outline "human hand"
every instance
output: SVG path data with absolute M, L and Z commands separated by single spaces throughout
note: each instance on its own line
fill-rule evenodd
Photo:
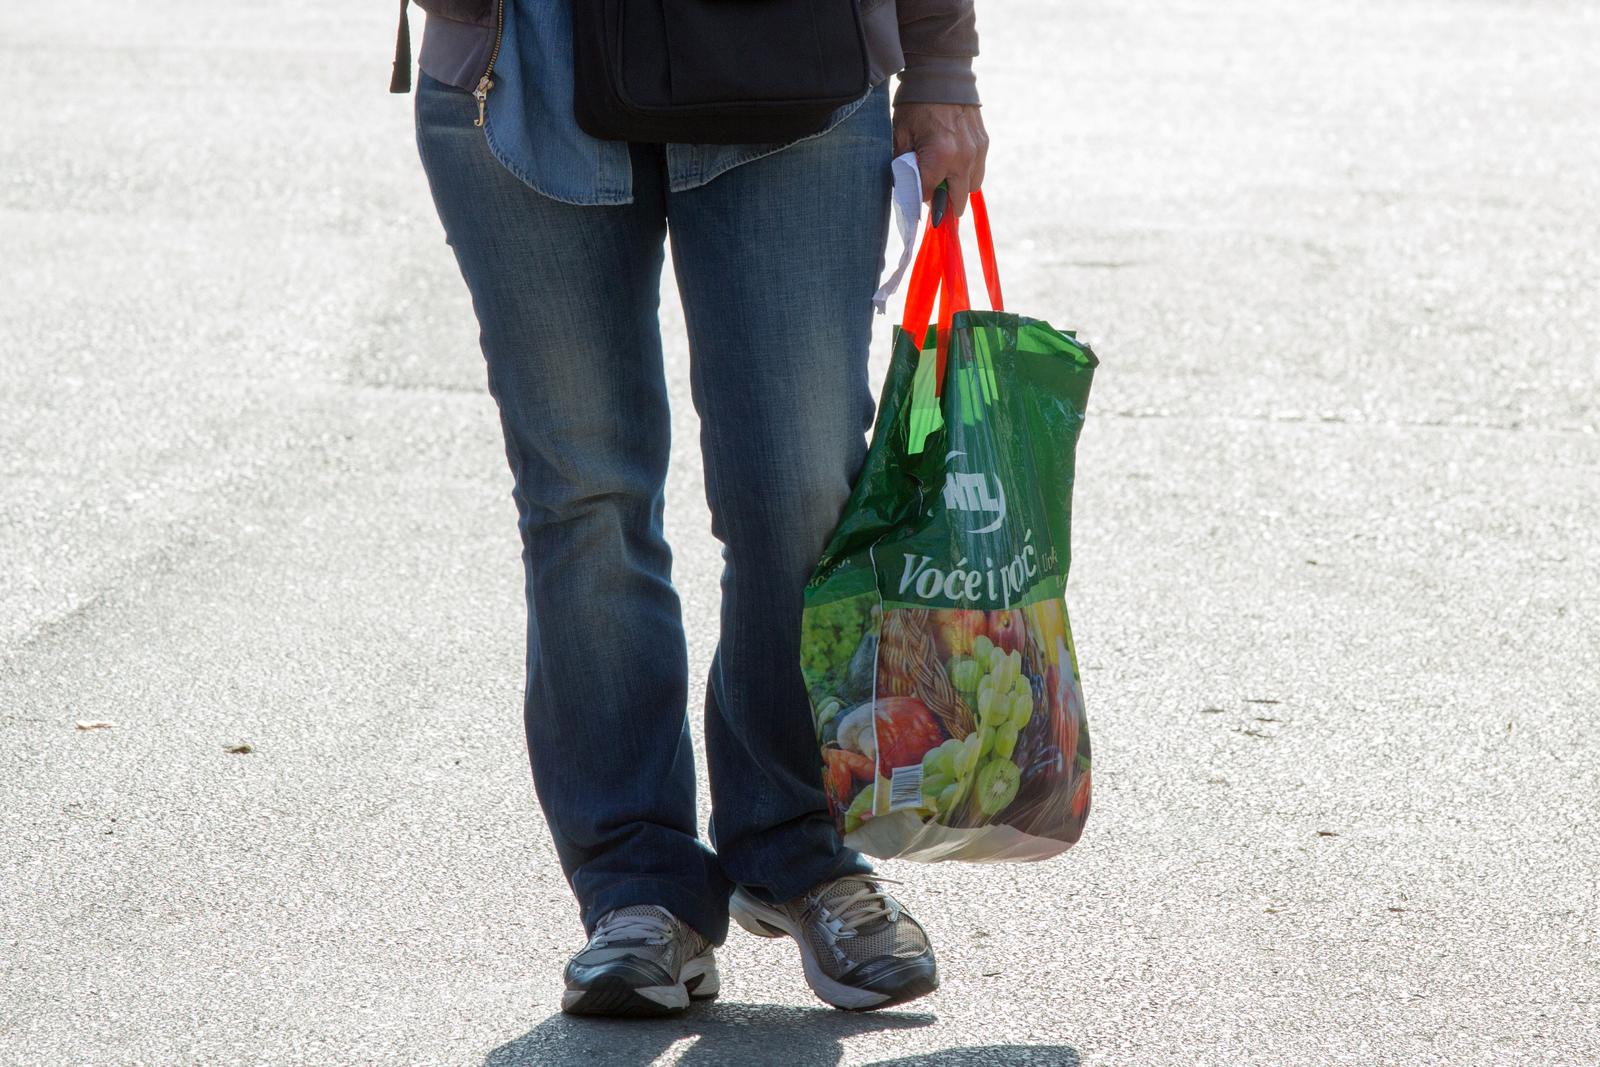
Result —
M 979 106 L 935 103 L 905 103 L 895 106 L 893 121 L 895 154 L 915 151 L 921 176 L 923 201 L 928 202 L 941 182 L 948 182 L 949 206 L 958 217 L 964 212 L 969 193 L 981 187 L 989 142 Z

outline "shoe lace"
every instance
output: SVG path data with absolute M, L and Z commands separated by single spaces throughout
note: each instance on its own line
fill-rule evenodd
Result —
M 879 886 L 883 884 L 902 884 L 889 879 L 877 878 L 871 879 L 849 879 L 859 885 L 853 892 L 824 901 L 819 898 L 816 903 L 834 920 L 841 935 L 850 936 L 861 928 L 882 920 L 889 920 L 898 913 L 898 905 Z
M 676 920 L 664 909 L 653 907 L 646 909 L 608 912 L 597 924 L 591 939 L 591 946 L 596 948 L 619 942 L 637 940 L 659 945 L 667 943 L 671 938 Z

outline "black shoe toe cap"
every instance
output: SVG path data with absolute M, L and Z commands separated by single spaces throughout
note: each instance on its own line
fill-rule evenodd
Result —
M 926 994 L 938 988 L 939 984 L 936 961 L 930 952 L 914 957 L 900 957 L 888 956 L 866 961 L 842 975 L 838 981 L 855 988 L 883 994 L 889 998 L 878 1007 L 904 1002 Z
M 620 982 L 631 988 L 667 986 L 675 984 L 676 980 L 660 966 L 650 961 L 634 957 L 625 957 L 596 964 L 583 964 L 573 961 L 567 965 L 565 978 L 568 989 L 586 988 L 600 981 Z

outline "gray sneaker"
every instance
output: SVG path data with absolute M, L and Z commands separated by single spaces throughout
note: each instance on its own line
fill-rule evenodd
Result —
M 565 970 L 566 990 L 562 999 L 562 1011 L 574 1014 L 623 1016 L 661 1016 L 684 1010 L 692 999 L 715 998 L 720 984 L 711 944 L 664 908 L 652 905 L 634 905 L 611 911 L 601 918 L 585 948 L 572 957 Z
M 762 937 L 792 936 L 800 948 L 806 980 L 818 997 L 835 1007 L 858 1010 L 886 1007 L 922 996 L 938 988 L 936 961 L 924 929 L 873 879 L 866 876 L 848 876 L 818 886 L 805 896 L 781 905 L 767 905 L 740 887 L 730 899 L 730 916 L 747 931 Z

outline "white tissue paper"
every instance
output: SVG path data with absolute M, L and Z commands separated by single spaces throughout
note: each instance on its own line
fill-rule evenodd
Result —
M 912 260 L 922 207 L 921 180 L 915 152 L 908 152 L 892 160 L 893 186 L 892 199 L 901 248 L 898 264 L 873 296 L 873 304 L 878 314 L 885 313 L 888 298 L 896 291 Z

